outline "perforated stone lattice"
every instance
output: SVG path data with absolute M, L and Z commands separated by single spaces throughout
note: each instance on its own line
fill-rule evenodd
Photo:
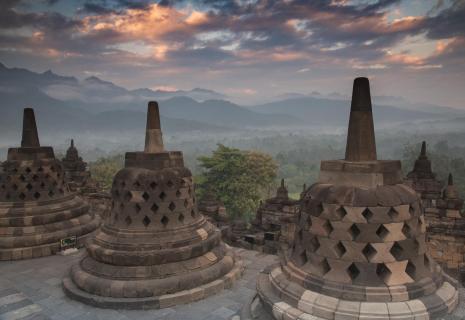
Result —
M 302 208 L 296 233 L 296 242 L 293 250 L 292 261 L 303 270 L 323 279 L 341 282 L 356 285 L 372 285 L 388 286 L 412 283 L 426 277 L 431 276 L 433 266 L 426 253 L 425 242 L 425 225 L 419 201 L 396 206 L 360 207 L 324 203 L 307 195 Z
M 2 171 L 0 175 L 0 202 L 31 201 L 46 201 L 60 198 L 68 193 L 68 188 L 63 179 L 63 169 L 61 164 L 55 160 L 41 160 L 28 163 L 22 162 L 10 161 L 4 163 Z
M 192 177 L 177 177 L 173 176 L 168 179 L 155 181 L 147 177 L 143 177 L 139 179 L 126 179 L 126 180 L 115 178 L 112 189 L 113 200 L 112 203 L 112 210 L 109 220 L 109 224 L 125 229 L 158 229 L 163 230 L 167 228 L 174 228 L 188 224 L 199 217 L 195 204 L 195 202 Z

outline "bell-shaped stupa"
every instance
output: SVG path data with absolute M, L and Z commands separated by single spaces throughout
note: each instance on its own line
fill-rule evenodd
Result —
M 21 147 L 9 149 L 7 159 L 2 165 L 0 172 L 0 260 L 14 260 L 39 257 L 54 254 L 62 248 L 62 240 L 69 244 L 82 245 L 87 236 L 95 230 L 100 224 L 100 218 L 89 212 L 89 205 L 74 193 L 70 192 L 64 180 L 64 173 L 62 165 L 55 157 L 52 147 L 40 147 L 36 123 L 33 109 L 27 108 L 24 111 Z
M 93 239 L 87 245 L 87 255 L 70 269 L 70 277 L 63 280 L 64 289 L 68 296 L 92 305 L 108 308 L 162 308 L 194 301 L 202 299 L 229 287 L 242 274 L 242 263 L 222 241 L 220 231 L 209 223 L 197 210 L 192 174 L 184 165 L 182 151 L 164 151 L 158 106 L 157 102 L 150 102 L 148 108 L 145 152 L 127 152 L 125 158 L 125 167 L 118 172 L 114 178 L 112 189 L 112 210 Z
M 295 240 L 291 255 L 283 258 L 280 266 L 266 270 L 260 274 L 257 285 L 258 295 L 263 306 L 277 319 L 432 319 L 450 312 L 457 304 L 458 294 L 453 281 L 444 274 L 441 269 L 428 254 L 425 239 L 426 227 L 420 200 L 415 191 L 403 184 L 400 160 L 377 160 L 369 84 L 368 78 L 357 78 L 354 82 L 353 94 L 347 141 L 346 156 L 344 160 L 322 161 L 319 181 L 306 190 L 303 196 L 300 216 L 296 227 Z

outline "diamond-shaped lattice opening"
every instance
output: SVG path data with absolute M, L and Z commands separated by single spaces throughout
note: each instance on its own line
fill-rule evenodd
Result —
M 64 189 L 60 188 L 59 187 L 59 191 L 62 195 L 64 193 Z
M 367 208 L 362 212 L 362 215 L 369 223 L 372 217 L 373 217 L 373 213 Z
M 130 216 L 127 216 L 124 221 L 125 221 L 126 225 L 129 226 L 132 222 L 132 220 Z
M 319 203 L 316 207 L 315 210 L 315 214 L 313 215 L 318 216 L 324 211 L 324 208 L 322 204 L 323 203 Z
M 151 222 L 150 218 L 147 216 L 145 216 L 142 221 L 143 225 L 146 227 L 148 227 Z
M 28 167 L 26 167 L 26 171 L 25 169 L 26 173 L 30 173 L 32 170 Z
M 41 188 L 44 188 L 45 187 L 45 183 L 43 182 L 41 182 L 40 185 Z
M 13 170 L 13 173 L 17 173 L 18 171 L 17 167 L 16 169 L 15 167 Z
M 340 258 L 341 257 L 345 254 L 347 250 L 346 249 L 342 242 L 338 242 L 338 244 L 334 247 L 336 255 Z
M 124 203 L 120 203 L 120 207 L 119 205 L 121 211 L 122 210 L 123 210 L 125 206 Z
M 412 279 L 415 279 L 416 269 L 415 265 L 409 261 L 408 261 L 405 271 Z
M 162 200 L 164 200 L 166 197 L 166 193 L 163 192 L 163 191 L 159 194 L 159 198 Z
M 27 197 L 26 196 L 24 193 L 20 193 L 19 196 L 20 199 L 23 200 Z
M 143 197 L 144 201 L 148 201 L 148 200 L 150 197 L 148 193 L 146 192 L 145 191 L 142 195 L 142 199 Z
M 395 242 L 392 247 L 391 246 L 390 252 L 394 257 L 396 260 L 400 260 L 400 259 L 402 255 L 404 250 L 403 249 L 398 243 L 399 242 Z
M 155 182 L 151 182 L 149 186 L 150 186 L 151 189 L 155 189 L 157 187 L 157 183 Z
M 124 196 L 124 200 L 126 201 L 130 201 L 132 198 L 132 193 L 129 191 L 127 191 Z
M 134 187 L 139 188 L 141 186 L 140 182 L 136 180 L 133 184 Z
M 32 178 L 33 181 L 37 181 L 39 179 L 38 175 L 33 175 Z
M 24 182 L 26 179 L 26 177 L 24 175 L 20 175 L 19 179 L 20 177 L 20 180 Z
M 308 257 L 307 256 L 305 248 L 298 257 L 298 264 L 301 266 L 305 265 L 308 261 Z
M 394 220 L 395 219 L 399 216 L 399 214 L 395 208 L 390 208 L 390 210 L 388 212 L 389 217 Z
M 384 263 L 379 263 L 381 264 L 378 264 L 376 269 L 376 273 L 380 279 L 382 279 L 384 282 L 389 275 L 390 277 L 391 272 Z
M 26 189 L 30 191 L 33 187 L 29 182 L 26 186 Z
M 347 214 L 347 212 L 343 206 L 339 207 L 336 211 L 336 213 L 341 221 Z
M 167 180 L 169 181 L 165 184 L 170 188 L 173 187 L 174 183 L 170 180 Z
M 360 273 L 360 271 L 354 263 L 353 263 L 347 268 L 347 272 L 349 276 L 352 280 L 356 279 Z
M 409 212 L 411 216 L 412 214 L 412 217 L 415 213 L 415 209 L 413 205 L 410 205 L 409 208 Z
M 162 224 L 166 227 L 166 226 L 169 222 L 169 218 L 165 216 L 163 216 L 161 220 L 160 220 Z
M 429 258 L 425 253 L 424 258 L 424 266 L 429 269 L 430 269 L 431 265 L 431 263 Z
M 330 267 L 329 263 L 328 263 L 327 259 L 323 259 L 323 260 L 320 264 L 320 270 L 322 274 L 323 275 L 329 272 L 331 268 Z
M 182 223 L 183 223 L 184 219 L 185 218 L 183 214 L 181 213 L 178 217 L 178 221 Z
M 41 196 L 39 192 L 35 192 L 34 195 L 33 195 L 36 200 L 40 198 L 40 196 Z
M 176 192 L 176 196 L 178 199 L 181 195 L 181 193 L 178 189 Z
M 55 171 L 55 167 L 53 166 L 51 166 L 50 169 L 50 171 L 54 172 Z
M 297 234 L 298 235 L 298 239 L 301 243 L 303 240 L 303 231 L 304 230 L 300 229 Z
M 50 176 L 47 172 L 44 176 L 45 179 L 49 179 L 50 177 Z
M 405 237 L 409 238 L 411 233 L 411 229 L 409 225 L 406 223 L 404 223 L 404 225 L 402 229 L 402 233 L 406 236 Z
M 6 193 L 5 197 L 7 200 L 11 198 L 11 195 L 8 193 Z
M 157 212 L 159 208 L 157 204 L 155 203 L 151 206 L 150 210 L 151 208 L 151 210 L 154 214 L 157 213 Z
M 13 184 L 12 187 L 13 190 L 17 190 L 18 188 L 19 187 L 15 184 Z
M 195 218 L 196 214 L 194 209 L 192 209 L 191 212 L 191 217 L 194 218 Z
M 125 181 L 122 181 L 121 183 L 121 187 L 124 188 L 126 185 Z
M 142 208 L 139 204 L 135 204 L 135 212 L 138 213 L 140 212 Z
M 353 225 L 349 228 L 349 232 L 352 237 L 353 241 L 354 240 L 358 237 L 360 233 L 360 229 L 355 225 L 357 224 L 351 224 Z
M 186 198 L 184 202 L 184 207 L 187 208 L 189 204 L 188 200 Z
M 326 220 L 323 225 L 323 229 L 325 230 L 326 234 L 326 235 L 330 235 L 333 230 L 334 230 L 330 222 L 328 221 L 330 220 Z
M 313 237 L 312 238 L 309 243 L 309 247 L 312 252 L 316 252 L 320 246 L 320 243 L 317 237 L 315 236 Z
M 383 226 L 385 225 L 379 225 L 381 226 L 377 229 L 376 233 L 378 236 L 379 237 L 383 240 L 386 238 L 389 233 L 389 230 L 385 227 Z
M 374 256 L 375 256 L 377 251 L 376 250 L 372 245 L 368 243 L 364 248 L 362 251 L 363 254 L 366 258 L 368 262 L 369 260 L 369 263 Z
M 171 211 L 174 211 L 176 208 L 175 204 L 172 202 L 171 202 L 168 207 Z
M 37 171 L 39 172 L 43 172 L 44 171 L 43 167 L 40 166 Z
M 53 197 L 54 195 L 54 193 L 51 189 L 48 193 L 49 197 Z

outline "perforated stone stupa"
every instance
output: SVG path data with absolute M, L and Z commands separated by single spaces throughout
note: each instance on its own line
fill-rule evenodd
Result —
M 150 102 L 148 108 L 145 152 L 128 152 L 125 156 L 125 167 L 116 174 L 112 188 L 112 211 L 93 240 L 88 243 L 86 256 L 71 269 L 69 278 L 63 280 L 64 289 L 67 295 L 83 302 L 101 307 L 112 308 L 162 308 L 194 301 L 207 297 L 231 286 L 243 271 L 242 262 L 234 255 L 233 251 L 222 242 L 219 230 L 211 225 L 198 211 L 195 199 L 192 173 L 184 166 L 182 151 L 164 151 L 158 106 L 157 102 Z
M 98 227 L 101 219 L 90 212 L 88 204 L 75 194 L 70 192 L 64 180 L 62 164 L 55 158 L 52 147 L 40 147 L 33 108 L 24 109 L 23 128 L 21 147 L 9 149 L 7 159 L 2 165 L 0 172 L 0 260 L 14 260 L 39 257 L 53 254 L 60 250 L 60 241 L 65 238 L 76 237 L 78 245 L 82 245 L 86 237 Z
M 72 189 L 75 190 L 85 186 L 88 181 L 90 177 L 90 173 L 87 169 L 87 163 L 83 161 L 82 157 L 80 157 L 77 149 L 74 144 L 74 139 L 71 139 L 70 147 L 67 149 L 65 157 L 62 160 L 63 166 L 64 168 L 65 180 Z
M 452 280 L 446 276 L 426 251 L 424 218 L 420 200 L 414 190 L 403 184 L 400 161 L 377 160 L 369 83 L 367 78 L 356 78 L 354 83 L 345 160 L 322 161 L 319 181 L 306 190 L 302 200 L 302 208 L 295 234 L 295 241 L 291 255 L 283 258 L 281 265 L 260 273 L 257 284 L 258 296 L 263 306 L 277 319 L 350 319 L 432 319 L 450 312 L 457 305 L 458 295 L 456 288 L 451 284 Z

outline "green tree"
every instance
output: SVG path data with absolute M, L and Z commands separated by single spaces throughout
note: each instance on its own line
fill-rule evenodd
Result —
M 211 192 L 224 203 L 229 214 L 234 218 L 241 218 L 247 220 L 252 218 L 258 206 L 260 199 L 270 194 L 271 187 L 276 177 L 277 168 L 276 164 L 270 155 L 256 151 L 244 151 L 219 144 L 217 148 L 210 157 L 204 156 L 198 159 L 203 172 L 197 179 L 197 184 L 200 198 L 207 192 Z
M 101 158 L 89 164 L 89 168 L 91 173 L 92 178 L 96 180 L 105 190 L 110 190 L 112 185 L 113 178 L 118 171 L 123 167 L 124 160 L 123 155 L 119 154 L 109 157 Z

